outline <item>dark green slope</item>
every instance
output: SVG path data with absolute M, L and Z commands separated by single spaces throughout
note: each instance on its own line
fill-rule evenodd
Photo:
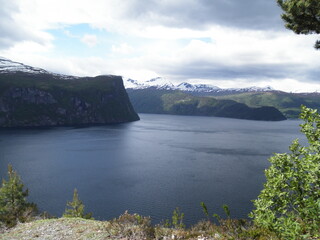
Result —
M 243 119 L 273 121 L 284 120 L 286 119 L 280 111 L 273 107 L 267 107 L 251 108 L 244 104 L 231 100 L 219 100 L 209 97 L 196 97 L 179 91 L 161 90 L 153 88 L 146 89 L 139 89 L 135 90 L 131 89 L 127 90 L 132 103 L 137 112 L 144 113 L 162 113 L 180 115 L 214 116 L 223 117 Z
M 161 98 L 163 94 L 174 92 L 174 91 L 163 90 L 159 90 L 155 88 L 151 88 L 147 89 L 139 89 L 135 90 L 133 89 L 128 89 L 126 90 L 129 96 L 131 102 L 135 110 L 139 113 L 152 113 L 161 114 L 165 113 L 163 106 L 162 98 Z
M 270 92 L 248 93 L 234 94 L 236 95 L 220 96 L 215 98 L 222 99 L 228 99 L 243 103 L 251 107 L 268 106 L 276 107 L 278 109 L 288 118 L 298 118 L 300 113 L 300 109 L 301 105 L 304 105 L 311 108 L 320 109 L 320 94 L 314 93 L 303 94 L 293 93 L 289 93 L 277 91 Z
M 123 85 L 122 78 L 118 76 L 104 76 L 80 78 L 73 78 L 67 79 L 59 75 L 47 74 L 31 74 L 20 72 L 14 73 L 4 73 L 0 74 L 0 127 L 23 127 L 81 125 L 100 124 L 119 123 L 137 120 L 139 119 L 132 106 Z

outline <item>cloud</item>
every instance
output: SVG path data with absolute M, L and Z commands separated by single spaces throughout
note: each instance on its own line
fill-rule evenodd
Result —
M 97 37 L 96 35 L 89 34 L 85 34 L 81 39 L 82 42 L 86 44 L 86 45 L 90 47 L 94 47 L 98 42 Z
M 254 1 L 250 0 L 214 0 L 164 0 L 160 1 L 156 0 L 94 0 L 89 2 L 84 0 L 70 0 L 66 1 L 56 0 L 48 0 L 44 1 L 38 0 L 29 1 L 15 0 L 8 1 L 1 0 L 0 19 L 0 28 L 2 31 L 1 37 L 2 45 L 6 47 L 20 41 L 29 40 L 46 42 L 51 39 L 44 35 L 47 30 L 82 23 L 89 23 L 92 27 L 125 34 L 128 34 L 154 38 L 200 37 L 204 37 L 213 26 L 219 26 L 231 28 L 252 29 L 284 29 L 280 16 L 280 9 L 274 1 L 266 0 L 258 0 Z
M 78 36 L 73 34 L 68 30 L 63 30 L 63 32 L 67 37 L 72 38 L 77 38 L 81 39 L 82 38 Z
M 281 12 L 275 1 L 265 0 L 258 0 L 254 1 L 250 0 L 214 0 L 177 0 L 173 1 L 167 0 L 160 1 L 156 0 L 125 0 L 128 7 L 121 13 L 132 21 L 142 21 L 154 25 L 161 25 L 169 27 L 200 29 L 204 29 L 212 25 L 216 25 L 246 29 L 278 29 L 282 28 L 282 22 L 279 17 Z
M 247 80 L 247 82 L 255 82 L 264 81 L 268 79 L 283 79 L 291 77 L 292 78 L 302 74 L 305 69 L 297 65 L 275 64 L 244 64 L 240 66 L 236 66 L 227 64 L 223 64 L 216 62 L 207 62 L 192 62 L 187 65 L 182 65 L 178 66 L 174 69 L 171 68 L 166 70 L 166 74 L 181 78 L 182 79 L 209 79 L 214 80 L 216 79 L 221 80 L 238 79 L 238 78 Z
M 274 0 L 157 0 L 67 0 L 29 0 L 0 0 L 0 55 L 32 65 L 63 73 L 76 75 L 117 74 L 131 77 L 144 78 L 157 75 L 164 76 L 174 81 L 190 80 L 229 84 L 233 82 L 244 84 L 287 81 L 290 80 L 319 85 L 319 53 L 312 48 L 316 36 L 295 35 L 284 28 L 280 15 L 280 9 Z M 73 41 L 81 41 L 90 47 L 84 51 L 76 50 L 83 44 L 73 44 Z M 82 24 L 87 27 L 84 32 L 71 26 Z M 63 41 L 58 32 L 68 36 L 68 41 Z M 64 51 L 72 45 L 73 51 Z M 66 44 L 61 49 L 57 44 Z
M 24 22 L 19 22 L 16 17 L 20 12 L 18 4 L 14 1 L 0 0 L 0 6 L 1 4 L 0 13 L 0 49 L 6 49 L 11 47 L 15 45 L 16 43 L 26 41 L 32 41 L 41 44 L 46 44 L 50 38 L 50 34 L 42 33 L 36 31 L 32 31 L 29 27 L 22 23 Z
M 225 27 L 212 32 L 212 42 L 207 42 L 199 40 L 191 40 L 188 45 L 175 51 L 171 54 L 160 58 L 156 47 L 153 53 L 149 53 L 148 59 L 144 60 L 146 66 L 153 69 L 156 72 L 160 72 L 173 78 L 186 79 L 190 78 L 219 79 L 230 79 L 245 78 L 249 81 L 260 81 L 268 79 L 275 79 L 294 78 L 306 81 L 313 81 L 319 83 L 320 79 L 317 76 L 320 68 L 319 57 L 319 53 L 310 47 L 314 40 L 315 36 L 301 37 L 293 34 L 243 30 L 229 31 Z
M 124 54 L 128 54 L 132 53 L 134 49 L 126 43 L 122 43 L 117 45 L 112 45 L 112 52 L 117 53 Z

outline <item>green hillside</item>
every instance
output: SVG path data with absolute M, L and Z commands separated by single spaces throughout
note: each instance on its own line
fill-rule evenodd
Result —
M 251 107 L 270 106 L 274 107 L 278 109 L 288 118 L 298 118 L 301 110 L 300 108 L 302 104 L 310 108 L 320 109 L 320 94 L 312 93 L 314 94 L 305 94 L 289 93 L 277 91 L 273 91 L 271 92 L 245 93 L 225 96 L 219 96 L 214 98 L 221 99 L 228 99 L 243 103 Z
M 211 116 L 234 118 L 242 119 L 261 120 L 274 121 L 286 119 L 275 107 L 261 107 L 255 108 L 249 107 L 245 104 L 230 100 L 219 100 L 209 97 L 198 97 L 178 91 L 160 90 L 153 88 L 147 88 L 149 89 L 127 90 L 132 103 L 136 111 L 142 113 L 150 113 L 182 115 Z

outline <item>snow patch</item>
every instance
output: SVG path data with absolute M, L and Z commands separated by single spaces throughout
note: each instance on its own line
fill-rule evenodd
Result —
M 17 62 L 7 59 L 3 57 L 0 57 L 0 73 L 12 73 L 21 72 L 31 74 L 49 74 L 59 78 L 68 79 L 74 79 L 77 77 L 67 75 L 52 73 L 40 68 L 33 67 Z
M 142 82 L 128 78 L 124 79 L 124 84 L 125 88 L 130 89 L 143 89 L 153 87 L 153 88 L 169 90 L 178 90 L 186 92 L 210 93 L 228 92 L 230 93 L 255 92 L 259 92 L 276 91 L 272 87 L 268 86 L 264 87 L 256 87 L 256 86 L 245 88 L 227 88 L 223 89 L 213 85 L 207 84 L 193 84 L 186 82 L 181 83 L 176 85 L 172 84 L 169 80 L 165 78 L 158 77 Z

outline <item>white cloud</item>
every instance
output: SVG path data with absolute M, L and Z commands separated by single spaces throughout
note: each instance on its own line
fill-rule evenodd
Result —
M 69 30 L 63 30 L 63 33 L 70 38 L 76 38 L 80 39 L 81 37 L 71 33 Z
M 125 54 L 129 54 L 133 52 L 134 48 L 130 46 L 126 43 L 122 43 L 117 45 L 112 45 L 112 52 L 116 53 Z
M 81 39 L 82 42 L 86 44 L 86 45 L 90 47 L 94 47 L 98 42 L 97 37 L 96 35 L 89 34 L 85 34 Z
M 255 3 L 245 0 L 240 3 L 236 1 L 228 1 L 229 5 L 221 0 L 217 0 L 215 5 L 208 1 L 184 0 L 161 1 L 151 0 L 146 1 L 140 0 L 69 0 L 65 1 L 59 0 L 0 0 L 2 7 L 0 11 L 0 29 L 3 33 L 0 37 L 0 55 L 32 65 L 63 73 L 78 75 L 116 74 L 143 79 L 160 75 L 177 82 L 182 80 L 209 81 L 225 85 L 257 85 L 262 84 L 282 87 L 289 83 L 293 87 L 310 89 L 319 83 L 318 75 L 320 67 L 319 57 L 320 51 L 316 51 L 312 48 L 317 36 L 296 35 L 286 30 L 273 29 L 271 24 L 253 23 L 259 21 L 263 22 L 266 18 L 275 19 L 282 25 L 275 2 L 271 4 L 269 0 L 262 0 Z M 91 57 L 62 56 L 57 54 L 53 34 L 47 32 L 53 29 L 61 29 L 68 36 L 76 41 L 80 40 L 90 47 L 105 44 L 106 40 L 98 38 L 94 30 L 105 30 L 118 37 L 109 42 L 111 51 L 103 57 L 95 57 L 94 52 Z M 68 32 L 65 27 L 85 23 L 93 27 L 89 34 Z M 236 11 L 239 22 L 227 19 L 223 10 L 228 9 L 232 12 L 238 6 L 242 7 Z M 243 8 L 249 4 L 259 11 L 250 16 L 243 16 L 249 11 Z M 258 6 L 265 5 L 265 11 L 262 15 Z M 129 42 L 133 38 L 141 44 Z M 254 27 L 250 28 L 249 19 Z
M 187 45 L 183 47 L 172 44 L 171 47 L 168 41 L 163 42 L 159 41 L 146 47 L 148 53 L 139 59 L 145 67 L 156 72 L 160 72 L 170 78 L 183 79 L 191 78 L 220 79 L 222 74 L 227 78 L 234 79 L 243 78 L 246 73 L 248 76 L 248 81 L 260 81 L 282 75 L 280 78 L 287 78 L 286 74 L 294 74 L 299 70 L 299 74 L 302 75 L 312 69 L 320 69 L 319 53 L 309 46 L 315 40 L 314 36 L 297 36 L 293 34 L 239 30 L 219 27 L 211 30 L 211 42 L 199 40 L 191 40 Z M 268 72 L 263 72 L 263 70 L 268 70 Z M 295 70 L 290 73 L 289 70 Z M 316 79 L 308 79 L 311 81 Z M 306 80 L 307 76 L 303 78 Z

